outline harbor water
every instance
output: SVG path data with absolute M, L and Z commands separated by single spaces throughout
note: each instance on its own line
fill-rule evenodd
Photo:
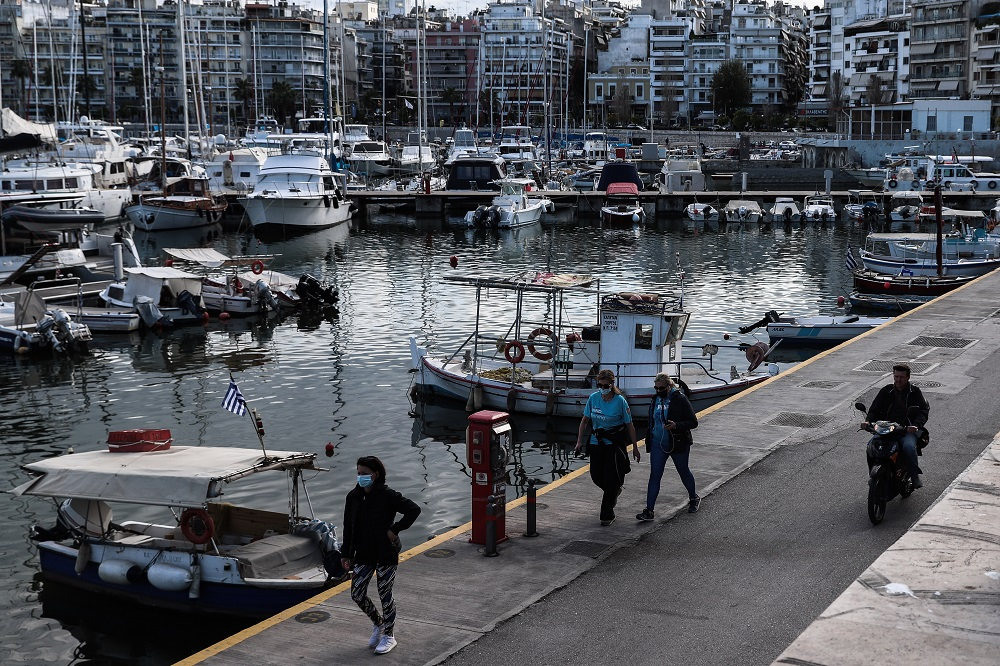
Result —
M 263 418 L 267 445 L 275 449 L 315 451 L 328 471 L 309 480 L 310 499 L 317 515 L 341 524 L 344 497 L 354 484 L 356 459 L 362 455 L 379 455 L 388 469 L 388 483 L 423 507 L 418 522 L 401 536 L 408 547 L 470 520 L 470 476 L 465 464 L 464 429 L 467 415 L 462 404 L 413 405 L 408 337 L 436 351 L 452 351 L 470 335 L 475 315 L 475 291 L 442 280 L 448 274 L 505 276 L 523 271 L 581 272 L 600 278 L 601 291 L 681 292 L 680 260 L 685 308 L 693 313 L 685 341 L 699 357 L 697 347 L 710 342 L 724 347 L 712 362 L 728 374 L 729 365 L 747 366 L 744 356 L 723 338 L 772 309 L 789 314 L 838 314 L 837 297 L 851 291 L 845 251 L 862 244 L 866 229 L 846 223 L 785 226 L 695 226 L 683 220 L 660 220 L 644 228 L 610 230 L 576 224 L 570 211 L 560 211 L 544 226 L 509 231 L 467 230 L 458 220 L 415 221 L 411 216 L 373 213 L 364 226 L 335 228 L 284 240 L 260 240 L 247 232 L 207 232 L 136 235 L 137 244 L 150 263 L 163 262 L 163 247 L 211 246 L 228 255 L 273 253 L 272 268 L 293 275 L 308 273 L 339 288 L 341 301 L 338 314 L 312 320 L 299 316 L 253 323 L 235 320 L 161 333 L 95 336 L 91 356 L 81 359 L 0 358 L 2 473 L 4 490 L 28 480 L 20 465 L 48 456 L 104 448 L 108 430 L 169 427 L 176 444 L 200 446 L 258 446 L 251 423 L 220 408 L 231 375 Z M 1 501 L 0 597 L 8 611 L 0 618 L 0 662 L 27 664 L 168 664 L 214 642 L 240 627 L 223 623 L 183 630 L 176 615 L 167 620 L 170 632 L 161 638 L 152 630 L 165 620 L 45 585 L 38 578 L 37 550 L 26 536 L 31 523 L 52 524 L 55 514 L 53 502 L 4 494 Z M 577 422 L 514 417 L 515 449 L 509 472 L 509 498 L 523 493 L 528 478 L 545 484 L 586 463 L 572 455 Z M 504 334 L 510 313 L 496 309 L 484 317 L 498 337 Z M 594 312 L 571 312 L 575 324 L 594 325 Z M 283 484 L 271 499 L 284 506 Z M 325 457 L 326 444 L 333 443 L 333 456 Z

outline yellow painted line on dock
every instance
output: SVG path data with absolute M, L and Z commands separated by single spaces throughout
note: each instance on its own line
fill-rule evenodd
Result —
M 175 666 L 193 666 L 201 663 L 208 658 L 223 652 L 229 648 L 268 629 L 294 617 L 342 593 L 350 590 L 350 581 L 346 581 L 313 597 L 225 639 L 183 660 L 176 662 Z M 472 521 L 456 527 L 402 553 L 399 558 L 401 563 L 451 540 L 464 533 L 471 531 Z M 540 495 L 553 490 L 581 476 L 589 471 L 588 464 L 538 489 L 536 494 Z M 507 511 L 527 503 L 526 495 L 507 503 Z

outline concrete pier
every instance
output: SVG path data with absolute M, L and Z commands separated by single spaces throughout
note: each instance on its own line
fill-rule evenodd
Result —
M 600 496 L 585 467 L 539 490 L 538 538 L 524 538 L 525 510 L 523 498 L 508 504 L 506 541 L 497 558 L 483 558 L 482 547 L 469 544 L 469 524 L 405 551 L 396 579 L 398 648 L 378 660 L 402 664 L 708 664 L 995 664 L 1000 650 L 1000 465 L 995 435 L 1000 431 L 1000 316 L 1000 273 L 984 277 L 700 413 L 690 460 L 703 501 L 699 513 L 687 514 L 687 496 L 669 464 L 652 523 L 632 519 L 645 505 L 648 462 L 633 465 L 610 528 L 598 523 Z M 185 664 L 356 664 L 374 658 L 366 643 L 372 626 L 351 600 L 345 583 L 180 663 Z M 864 448 L 868 435 L 857 430 L 856 400 L 867 402 L 890 380 L 892 364 L 907 361 L 931 406 L 931 443 L 921 460 L 925 486 L 906 499 L 890 502 L 884 523 L 872 527 L 866 512 L 867 473 Z

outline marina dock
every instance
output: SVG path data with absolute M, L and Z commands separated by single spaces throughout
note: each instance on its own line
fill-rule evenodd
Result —
M 995 664 L 1000 644 L 1000 544 L 1000 414 L 995 405 L 1000 389 L 999 274 L 990 274 L 700 413 L 690 460 L 703 501 L 699 513 L 687 514 L 687 495 L 668 464 L 653 522 L 637 523 L 632 517 L 644 507 L 648 462 L 633 465 L 611 527 L 598 522 L 600 495 L 585 467 L 539 489 L 537 537 L 525 537 L 526 503 L 523 497 L 507 504 L 506 540 L 495 558 L 483 557 L 483 547 L 469 544 L 469 523 L 418 545 L 407 543 L 395 581 L 398 647 L 378 660 L 400 664 L 562 664 L 580 660 L 595 664 L 885 664 L 936 663 Z M 184 664 L 358 664 L 374 658 L 366 645 L 372 626 L 352 601 L 346 582 L 179 663 Z M 891 381 L 891 366 L 906 361 L 931 407 L 931 443 L 920 460 L 925 486 L 906 499 L 890 501 L 883 524 L 871 526 L 866 511 L 865 443 L 854 401 L 870 402 L 876 391 Z

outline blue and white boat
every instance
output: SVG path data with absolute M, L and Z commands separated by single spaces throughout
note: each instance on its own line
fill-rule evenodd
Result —
M 51 498 L 59 501 L 56 524 L 52 528 L 31 527 L 43 576 L 61 584 L 143 604 L 180 611 L 261 618 L 272 615 L 314 596 L 332 581 L 323 563 L 326 554 L 338 558 L 335 529 L 326 523 L 300 517 L 298 501 L 305 484 L 304 472 L 316 473 L 315 454 L 230 447 L 190 446 L 172 447 L 169 430 L 124 430 L 109 434 L 108 449 L 69 454 L 28 463 L 23 469 L 36 477 L 10 491 L 15 495 Z M 264 472 L 285 472 L 289 478 L 289 502 L 278 502 L 280 510 L 266 510 L 231 501 L 232 484 L 258 480 Z M 140 520 L 122 520 L 119 516 L 129 510 Z M 225 491 L 228 502 L 220 501 Z
M 832 346 L 853 338 L 891 320 L 891 317 L 873 317 L 853 315 L 842 315 L 786 316 L 772 310 L 765 314 L 764 318 L 758 322 L 739 329 L 740 334 L 748 333 L 756 328 L 766 326 L 766 331 L 772 345 L 780 341 L 785 345 L 825 345 Z

